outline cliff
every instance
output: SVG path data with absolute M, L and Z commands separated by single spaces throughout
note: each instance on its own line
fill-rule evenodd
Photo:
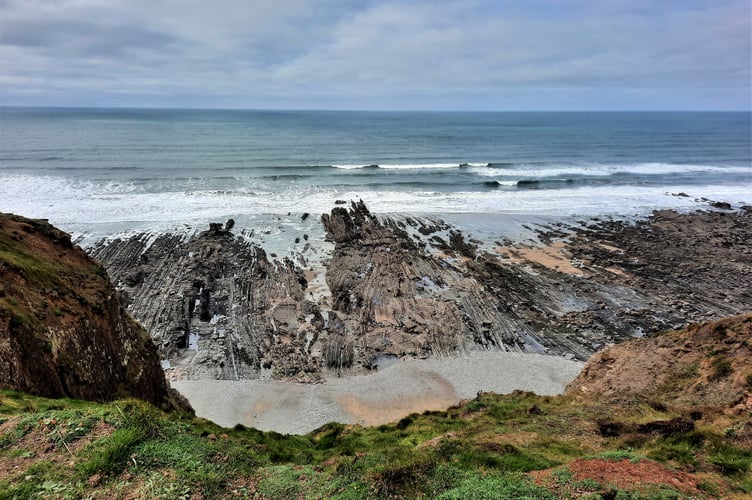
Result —
M 713 322 L 691 326 L 684 330 L 665 332 L 655 337 L 630 341 L 608 348 L 592 357 L 579 375 L 567 388 L 569 394 L 586 394 L 608 397 L 621 397 L 635 395 L 680 406 L 690 406 L 737 407 L 742 410 L 752 411 L 752 314 L 746 314 Z
M 144 329 L 128 316 L 119 304 L 116 292 L 103 268 L 72 243 L 69 235 L 40 220 L 30 220 L 16 215 L 0 214 L 0 387 L 50 397 L 67 397 L 101 401 L 133 396 L 165 408 L 176 406 L 162 371 L 157 350 Z

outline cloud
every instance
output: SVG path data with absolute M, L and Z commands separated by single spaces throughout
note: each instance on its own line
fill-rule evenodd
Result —
M 526 2 L 473 0 L 449 2 L 318 1 L 290 0 L 245 2 L 224 0 L 202 1 L 6 0 L 0 4 L 0 92 L 4 104 L 149 105 L 253 107 L 458 108 L 487 109 L 531 108 L 662 107 L 749 109 L 750 84 L 750 7 L 746 0 L 668 2 L 636 0 Z

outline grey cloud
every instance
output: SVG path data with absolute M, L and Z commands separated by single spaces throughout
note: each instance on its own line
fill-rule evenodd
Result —
M 137 26 L 112 24 L 111 22 L 94 20 L 69 20 L 54 23 L 54 27 L 41 20 L 27 20 L 15 23 L 3 29 L 2 43 L 5 45 L 45 49 L 49 54 L 60 55 L 86 56 L 90 55 L 119 56 L 134 48 L 148 48 L 154 50 L 159 50 L 172 43 L 177 42 L 176 38 L 168 34 L 154 31 Z
M 185 105 L 249 107 L 285 106 L 324 107 L 334 105 L 355 107 L 424 106 L 499 106 L 524 99 L 535 105 L 534 91 L 564 103 L 614 100 L 617 104 L 645 99 L 643 107 L 684 98 L 684 106 L 749 106 L 750 52 L 749 4 L 744 0 L 668 2 L 620 0 L 553 2 L 536 1 L 372 2 L 282 0 L 276 3 L 186 0 L 182 2 L 135 0 L 124 2 L 62 0 L 58 2 L 0 2 L 0 92 L 5 103 L 32 93 L 60 103 L 104 100 L 113 105 L 136 102 L 141 94 L 144 103 L 185 101 Z

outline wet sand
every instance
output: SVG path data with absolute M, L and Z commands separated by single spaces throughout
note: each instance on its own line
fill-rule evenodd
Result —
M 396 421 L 412 413 L 430 410 L 442 410 L 463 400 L 475 397 L 478 391 L 509 393 L 515 390 L 531 391 L 541 395 L 561 394 L 566 386 L 579 372 L 584 364 L 560 357 L 502 352 L 472 352 L 464 355 L 423 360 L 403 359 L 379 372 L 366 375 L 354 375 L 332 378 L 321 384 L 304 384 L 275 380 L 253 380 L 237 381 L 215 380 L 174 381 L 171 385 L 188 398 L 199 416 L 226 427 L 240 423 L 249 427 L 289 434 L 305 434 L 331 421 L 366 425 L 377 425 Z

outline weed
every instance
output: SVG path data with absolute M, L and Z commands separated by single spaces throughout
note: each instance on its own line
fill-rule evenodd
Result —
M 143 490 L 147 497 L 156 498 L 166 498 L 178 500 L 188 500 L 191 496 L 191 487 L 183 482 L 177 482 L 166 473 L 154 471 L 146 478 Z
M 12 330 L 17 329 L 23 326 L 26 322 L 26 321 L 25 317 L 21 314 L 16 313 L 12 316 L 10 321 L 9 324 L 9 328 Z
M 552 472 L 551 476 L 557 483 L 562 484 L 568 484 L 572 480 L 574 476 L 570 470 L 566 469 L 559 469 Z
M 601 489 L 602 485 L 597 481 L 591 478 L 584 478 L 584 479 L 574 482 L 573 485 L 576 489 L 587 490 L 592 490 L 596 491 Z
M 720 472 L 727 475 L 738 473 L 745 473 L 750 470 L 752 463 L 752 450 L 742 449 L 729 444 L 722 443 L 715 446 L 713 452 L 708 458 L 709 462 L 718 468 Z
M 689 444 L 685 442 L 666 442 L 659 443 L 657 447 L 648 452 L 647 456 L 652 459 L 663 462 L 675 462 L 683 466 L 693 465 L 697 464 L 697 459 L 695 455 L 695 449 Z
M 717 485 L 707 481 L 700 481 L 697 486 L 700 490 L 709 495 L 714 497 L 718 497 L 719 493 Z
M 510 475 L 499 477 L 474 475 L 463 481 L 458 487 L 447 491 L 436 498 L 440 500 L 463 500 L 467 498 L 479 499 L 539 499 L 543 500 L 556 498 L 549 491 L 532 483 L 529 479 L 522 476 Z
M 78 464 L 77 469 L 84 477 L 91 476 L 98 473 L 106 475 L 113 473 L 118 473 L 127 467 L 131 458 L 131 452 L 138 443 L 143 440 L 145 436 L 140 429 L 133 427 L 126 427 L 115 431 L 108 440 L 99 444 L 93 451 L 88 461 Z M 134 457 L 133 459 L 134 466 L 136 463 Z
M 628 460 L 632 461 L 635 460 L 639 461 L 640 457 L 639 457 L 628 451 L 622 450 L 611 450 L 599 454 L 593 458 L 599 458 L 607 460 L 615 461 Z
M 734 370 L 729 359 L 723 355 L 717 355 L 710 364 L 713 369 L 713 373 L 709 377 L 709 381 L 717 381 L 721 379 L 725 378 L 732 374 Z

